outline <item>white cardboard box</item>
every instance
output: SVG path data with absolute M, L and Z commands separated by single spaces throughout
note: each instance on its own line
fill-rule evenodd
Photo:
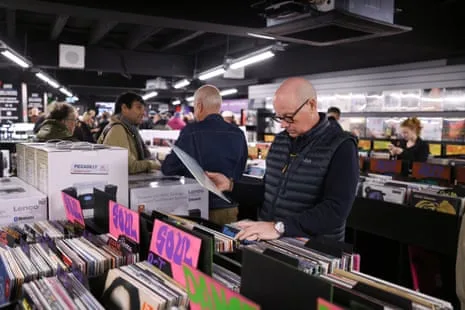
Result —
M 128 205 L 128 156 L 127 149 L 121 148 L 112 148 L 93 150 L 60 150 L 51 145 L 33 143 L 35 144 L 22 144 L 20 148 L 25 147 L 18 155 L 18 176 L 48 196 L 49 220 L 62 219 L 66 217 L 62 202 L 61 191 L 66 188 L 75 187 L 78 195 L 92 193 L 94 186 L 103 190 L 105 185 L 111 184 L 117 186 L 117 201 L 124 205 Z M 92 214 L 85 214 L 85 216 L 92 216 Z
M 129 183 L 130 191 L 130 208 L 134 210 L 142 210 L 149 213 L 153 210 L 157 210 L 162 212 L 179 215 L 188 215 L 189 210 L 200 209 L 202 219 L 208 219 L 208 190 L 204 188 L 193 179 L 186 178 L 164 177 L 155 177 L 152 175 L 144 179 L 142 177 L 132 178 Z
M 0 178 L 0 225 L 9 225 L 13 223 L 28 223 L 47 219 L 47 196 L 36 189 L 17 178 Z

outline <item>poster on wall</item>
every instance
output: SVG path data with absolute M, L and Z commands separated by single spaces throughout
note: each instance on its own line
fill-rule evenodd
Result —
M 19 85 L 16 85 L 0 82 L 0 121 L 2 125 L 8 122 L 12 122 L 14 123 L 20 121 L 21 111 L 22 110 L 20 102 L 21 102 L 21 93 Z

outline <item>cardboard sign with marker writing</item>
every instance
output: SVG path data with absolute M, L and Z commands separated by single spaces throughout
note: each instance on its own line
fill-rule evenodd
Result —
M 183 271 L 185 279 L 186 287 L 190 302 L 190 310 L 212 309 L 251 310 L 260 309 L 260 306 L 241 295 L 229 289 L 214 279 L 191 267 L 183 264 Z
M 121 236 L 124 236 L 137 243 L 141 242 L 140 241 L 139 220 L 139 213 L 128 208 L 113 201 L 109 201 L 109 232 L 113 237 L 117 239 Z
M 63 192 L 62 193 L 62 198 L 64 206 L 66 213 L 67 220 L 72 223 L 76 223 L 83 226 L 84 228 L 85 224 L 81 206 L 79 200 Z
M 337 306 L 329 302 L 324 299 L 320 298 L 318 298 L 317 301 L 317 310 L 343 310 L 343 308 Z
M 162 258 L 170 265 L 173 279 L 185 287 L 185 279 L 183 271 L 183 263 L 193 268 L 197 268 L 200 253 L 201 243 L 201 239 L 198 238 L 173 226 L 155 219 L 150 246 L 150 251 Z

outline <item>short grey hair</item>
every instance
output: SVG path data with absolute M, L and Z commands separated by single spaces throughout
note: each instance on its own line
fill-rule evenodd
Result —
M 204 105 L 206 109 L 220 109 L 222 104 L 222 97 L 219 90 L 215 86 L 211 85 L 204 85 L 197 90 L 194 95 L 194 103 L 198 102 L 200 100 Z

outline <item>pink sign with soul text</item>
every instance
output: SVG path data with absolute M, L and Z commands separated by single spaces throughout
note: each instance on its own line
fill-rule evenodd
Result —
M 229 289 L 225 286 L 207 275 L 189 266 L 185 265 L 183 267 L 186 286 L 186 290 L 190 301 L 190 310 L 215 309 L 230 309 L 253 310 L 260 309 L 260 306 L 241 295 Z
M 198 238 L 182 230 L 159 220 L 155 220 L 152 235 L 150 247 L 150 251 L 167 261 L 170 265 L 173 278 L 176 281 L 184 287 L 185 285 L 185 279 L 183 271 L 183 263 L 197 269 L 201 246 L 201 239 Z
M 141 242 L 140 241 L 139 213 L 130 209 L 113 201 L 109 201 L 109 231 L 110 235 L 117 239 L 121 236 L 124 236 L 137 243 Z
M 79 200 L 69 195 L 64 192 L 62 192 L 62 199 L 66 214 L 67 220 L 72 223 L 76 223 L 81 225 L 81 226 L 85 227 L 85 224 L 82 209 Z

